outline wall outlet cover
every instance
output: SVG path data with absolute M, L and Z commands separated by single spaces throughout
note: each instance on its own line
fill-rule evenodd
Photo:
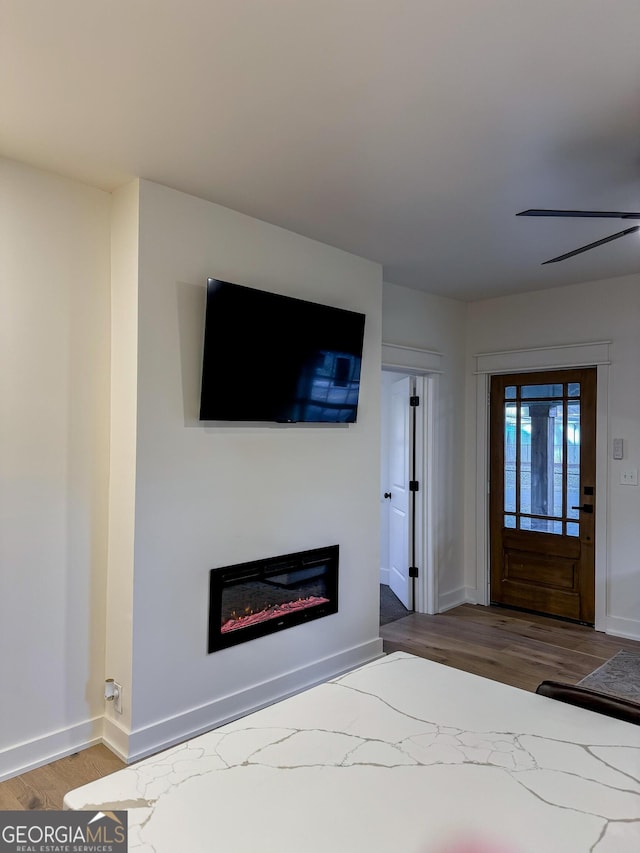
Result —
M 620 480 L 621 485 L 627 485 L 638 486 L 638 468 L 628 468 L 621 471 Z

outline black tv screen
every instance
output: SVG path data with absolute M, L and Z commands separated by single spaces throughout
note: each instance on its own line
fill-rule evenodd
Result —
M 210 278 L 207 287 L 200 416 L 200 421 L 243 421 L 297 423 L 351 423 L 356 421 L 359 391 L 365 315 L 358 313 Z

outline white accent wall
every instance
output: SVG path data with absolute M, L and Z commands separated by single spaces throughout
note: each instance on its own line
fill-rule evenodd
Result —
M 202 200 L 146 181 L 139 181 L 138 221 L 131 217 L 133 198 L 114 206 L 115 253 L 128 259 L 113 290 L 138 309 L 137 346 L 133 347 L 128 315 L 114 311 L 114 342 L 122 322 L 131 364 L 119 366 L 130 377 L 122 386 L 120 372 L 113 377 L 114 411 L 123 411 L 135 436 L 135 493 L 133 550 L 129 548 L 130 527 L 125 518 L 121 531 L 112 529 L 110 543 L 122 583 L 109 592 L 109 672 L 124 687 L 125 711 L 120 719 L 109 709 L 111 744 L 131 760 L 381 654 L 378 636 L 378 503 L 380 447 L 381 267 L 372 263 Z M 203 323 L 207 275 L 367 314 L 358 423 L 347 426 L 276 425 L 268 426 L 207 425 L 198 422 Z M 339 613 L 213 654 L 207 654 L 208 581 L 210 568 L 338 543 L 340 547 Z M 127 460 L 132 434 L 112 450 L 112 489 L 128 492 L 133 484 Z M 269 357 L 250 374 L 236 377 L 248 395 L 256 384 L 269 381 Z M 116 631 L 127 622 L 131 584 L 133 590 L 130 649 Z M 137 384 L 135 425 L 128 407 L 133 382 Z M 132 276 L 132 240 L 138 235 L 137 276 Z
M 109 194 L 9 160 L 0 160 L 0 686 L 0 779 L 99 740 L 102 734 L 109 435 Z
M 437 377 L 434 404 L 436 408 L 435 437 L 437 452 L 436 469 L 429 478 L 433 496 L 435 545 L 434 562 L 437 573 L 437 611 L 443 611 L 467 600 L 463 556 L 464 456 L 462 450 L 465 431 L 465 341 L 467 305 L 459 301 L 428 294 L 385 282 L 383 289 L 383 342 L 435 351 L 442 354 L 441 363 L 442 374 Z
M 621 485 L 620 476 L 623 469 L 640 468 L 640 278 L 640 274 L 471 303 L 469 307 L 467 339 L 468 368 L 467 413 L 466 550 L 467 583 L 472 595 L 475 585 L 476 517 L 478 510 L 475 479 L 476 461 L 475 430 L 476 380 L 473 374 L 473 356 L 482 353 L 610 340 L 606 409 L 606 436 L 600 435 L 607 458 L 598 460 L 599 469 L 606 469 L 605 481 L 597 483 L 598 495 L 607 497 L 608 517 L 605 530 L 599 532 L 606 537 L 605 550 L 606 569 L 605 588 L 599 592 L 607 600 L 596 602 L 598 610 L 604 603 L 605 625 L 607 632 L 640 639 L 640 573 L 638 567 L 640 548 L 640 487 Z M 614 437 L 624 439 L 624 460 L 611 460 L 611 442 Z

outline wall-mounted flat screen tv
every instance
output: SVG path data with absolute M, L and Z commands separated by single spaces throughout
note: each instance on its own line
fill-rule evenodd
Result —
M 362 314 L 210 278 L 207 287 L 200 416 L 200 421 L 238 421 L 296 423 L 351 423 L 356 421 L 358 403 L 365 318 Z

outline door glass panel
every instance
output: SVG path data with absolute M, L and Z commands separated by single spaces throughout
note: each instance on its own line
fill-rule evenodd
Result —
M 519 478 L 520 486 L 520 511 L 537 515 L 550 516 L 562 518 L 563 512 L 563 404 L 540 402 L 521 407 L 521 452 Z
M 529 406 L 523 406 L 520 410 L 520 427 L 519 431 L 520 445 L 520 455 L 518 477 L 520 492 L 520 498 L 518 510 L 521 512 L 531 513 L 531 420 L 529 416 Z
M 568 536 L 579 537 L 579 523 L 567 523 L 566 528 L 566 533 Z
M 504 511 L 509 512 L 516 512 L 516 469 L 517 447 L 517 407 L 512 404 L 506 404 L 504 420 L 505 429 L 504 440 Z
M 580 400 L 575 396 L 580 394 L 580 383 L 555 384 L 508 386 L 505 393 L 504 412 L 504 526 L 562 535 L 570 521 L 568 535 L 579 536 L 579 510 L 570 508 L 580 504 Z
M 546 514 L 556 517 L 563 518 L 563 489 L 564 435 L 563 404 L 558 404 L 549 408 L 548 419 L 548 431 L 549 449 L 547 459 L 548 470 L 547 475 L 547 485 L 549 505 Z
M 521 399 L 542 398 L 562 398 L 563 394 L 563 384 L 552 384 L 550 385 L 529 385 L 521 386 Z
M 579 510 L 571 508 L 580 504 L 580 401 L 569 403 L 567 415 L 567 518 L 579 518 Z

